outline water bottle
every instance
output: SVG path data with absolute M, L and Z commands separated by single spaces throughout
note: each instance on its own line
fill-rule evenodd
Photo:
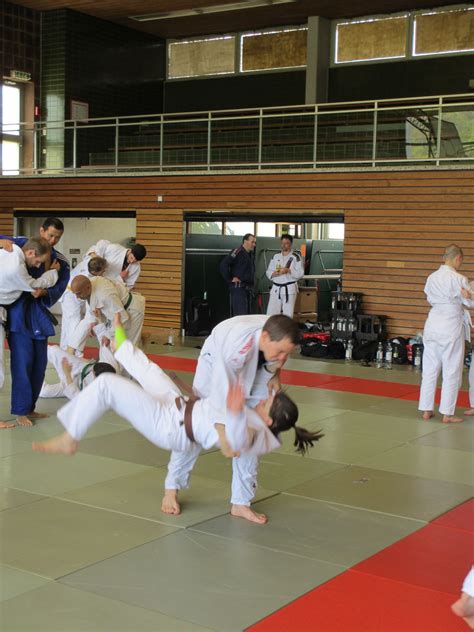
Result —
M 414 364 L 415 370 L 419 370 L 421 369 L 422 357 L 421 349 L 418 347 L 416 350 L 414 360 Z
M 383 364 L 383 346 L 382 342 L 379 342 L 376 354 L 376 367 L 378 368 L 382 368 Z
M 168 340 L 167 344 L 171 346 L 174 346 L 174 333 L 173 329 L 170 329 L 169 331 Z
M 333 293 L 332 296 L 331 302 L 331 306 L 332 310 L 335 310 L 336 308 L 336 304 L 337 302 L 335 293 Z
M 385 355 L 385 368 L 388 369 L 392 369 L 392 360 L 393 356 L 392 351 L 392 346 L 390 342 L 387 345 Z
M 352 339 L 350 339 L 347 344 L 345 354 L 345 359 L 349 361 L 353 360 L 352 359 L 353 347 L 353 343 Z

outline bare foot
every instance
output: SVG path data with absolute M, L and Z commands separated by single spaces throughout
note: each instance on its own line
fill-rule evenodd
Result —
M 68 456 L 74 455 L 78 448 L 79 442 L 73 439 L 69 433 L 65 432 L 49 440 L 41 442 L 35 442 L 31 445 L 33 450 L 39 452 L 55 454 L 62 454 Z
M 464 619 L 464 620 L 471 629 L 474 629 L 474 598 L 463 592 L 459 600 L 452 604 L 451 608 L 454 614 Z
M 460 423 L 464 421 L 463 418 L 457 417 L 453 415 L 451 416 L 444 415 L 442 419 L 442 423 Z
M 422 416 L 423 420 L 427 421 L 433 417 L 434 417 L 434 412 L 432 411 L 424 411 Z
M 163 513 L 174 515 L 179 515 L 182 511 L 178 502 L 178 490 L 169 490 L 167 489 L 162 500 L 161 509 Z
M 17 424 L 21 426 L 26 426 L 30 427 L 34 425 L 34 423 L 26 416 L 17 416 L 16 419 Z
M 471 408 L 466 410 L 464 412 L 465 417 L 466 416 L 474 416 L 474 408 Z
M 46 418 L 50 416 L 49 414 L 33 411 L 27 414 L 30 419 L 41 419 Z
M 252 510 L 249 506 L 243 505 L 237 505 L 233 504 L 231 508 L 231 515 L 235 517 L 239 517 L 258 524 L 265 524 L 269 521 L 265 514 L 258 513 Z
M 0 429 L 4 429 L 13 428 L 17 425 L 15 423 L 0 421 Z

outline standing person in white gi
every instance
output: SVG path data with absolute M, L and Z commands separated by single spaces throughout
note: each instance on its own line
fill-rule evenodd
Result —
M 82 348 L 89 334 L 90 328 L 93 327 L 100 342 L 103 336 L 109 339 L 113 336 L 113 325 L 115 314 L 119 313 L 128 335 L 132 343 L 136 344 L 140 341 L 145 309 L 145 298 L 140 294 L 131 292 L 120 282 L 115 283 L 109 279 L 98 276 L 90 279 L 79 274 L 71 284 L 71 290 L 79 298 L 87 301 L 86 316 L 77 327 L 71 339 L 71 347 L 70 351 Z
M 469 372 L 469 402 L 470 408 L 464 411 L 464 415 L 469 416 L 474 416 L 474 348 L 472 352 L 471 362 Z M 462 295 L 466 300 L 464 301 L 467 308 L 474 309 L 474 282 L 470 282 L 470 291 L 464 290 L 462 291 Z
M 282 313 L 291 318 L 293 317 L 295 303 L 298 290 L 298 280 L 304 276 L 304 264 L 300 256 L 292 250 L 293 236 L 285 234 L 281 238 L 281 252 L 276 254 L 271 260 L 266 273 L 267 276 L 272 282 L 267 310 L 267 315 L 279 314 Z
M 272 363 L 278 368 L 282 366 L 299 341 L 299 330 L 295 322 L 283 315 L 266 316 L 254 315 L 243 315 L 226 320 L 217 325 L 205 342 L 200 354 L 193 386 L 194 393 L 200 397 L 207 397 L 212 402 L 216 422 L 221 422 L 225 411 L 225 398 L 229 384 L 239 379 L 243 385 L 247 406 L 253 406 L 268 397 L 269 382 L 279 388 L 279 377 L 273 373 L 268 365 Z M 232 460 L 233 470 L 231 508 L 231 514 L 263 525 L 267 520 L 266 516 L 255 512 L 249 507 L 255 494 L 258 459 L 252 456 L 243 455 Z M 173 452 L 170 459 L 161 510 L 169 514 L 179 514 L 178 490 L 187 487 L 192 469 L 202 448 L 196 443 L 194 449 L 185 453 Z
M 439 407 L 443 423 L 458 423 L 464 420 L 454 414 L 458 393 L 461 382 L 464 358 L 465 340 L 470 338 L 469 325 L 466 319 L 469 315 L 462 305 L 467 300 L 462 297 L 462 289 L 469 291 L 470 287 L 467 279 L 458 272 L 464 259 L 462 249 L 453 243 L 446 248 L 444 256 L 445 263 L 435 272 L 428 277 L 424 290 L 431 307 L 423 332 L 423 343 L 424 347 L 423 358 L 422 380 L 420 392 L 419 410 L 423 412 L 423 419 L 428 420 L 434 416 L 434 401 L 438 376 L 442 370 L 441 400 Z
M 74 278 L 81 275 L 91 278 L 94 276 L 101 276 L 105 273 L 107 264 L 104 258 L 97 256 L 85 259 L 81 262 L 71 271 L 70 280 L 65 292 L 59 300 L 62 312 L 60 344 L 60 348 L 66 351 L 70 346 L 70 340 L 80 322 L 85 315 L 86 305 L 84 300 L 78 298 L 71 290 L 71 283 Z M 75 354 L 79 357 L 82 357 L 82 349 L 78 349 Z
M 54 286 L 58 279 L 59 263 L 52 262 L 50 269 L 36 279 L 28 275 L 27 266 L 39 268 L 44 262 L 49 261 L 51 254 L 51 247 L 45 239 L 39 238 L 30 238 L 22 248 L 13 244 L 4 249 L 0 249 L 0 389 L 4 383 L 4 352 L 5 328 L 7 313 L 4 307 L 13 304 L 21 296 L 22 292 L 30 292 L 36 297 L 35 290 L 46 289 Z M 12 428 L 16 424 L 0 421 L 0 428 Z
M 141 270 L 140 262 L 146 257 L 147 252 L 145 247 L 140 244 L 134 244 L 131 248 L 127 248 L 119 244 L 113 244 L 107 240 L 101 240 L 96 244 L 90 247 L 84 258 L 95 256 L 103 257 L 107 262 L 106 277 L 114 281 L 121 279 L 129 290 L 133 289 L 139 277 Z

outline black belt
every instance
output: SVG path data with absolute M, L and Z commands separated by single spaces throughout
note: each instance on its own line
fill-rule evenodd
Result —
M 192 422 L 192 413 L 194 405 L 197 399 L 190 399 L 185 403 L 184 418 L 184 426 L 186 435 L 190 441 L 194 443 L 196 442 L 193 431 Z M 181 410 L 182 402 L 182 397 L 178 397 L 174 400 L 179 411 Z
M 285 290 L 285 301 L 287 304 L 289 300 L 289 296 L 288 287 L 289 286 L 296 283 L 296 281 L 294 281 L 282 284 L 277 283 L 273 281 L 273 285 L 279 288 L 278 295 L 279 300 L 281 300 L 281 289 L 284 288 Z

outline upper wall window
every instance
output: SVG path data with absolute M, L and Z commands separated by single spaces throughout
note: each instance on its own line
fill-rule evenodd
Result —
M 168 79 L 176 79 L 209 76 L 299 68 L 306 67 L 307 45 L 307 26 L 275 29 L 249 33 L 239 33 L 189 40 L 169 41 L 168 46 Z
M 377 18 L 338 23 L 336 27 L 335 44 L 335 63 L 341 63 L 400 58 L 405 56 L 409 21 L 408 15 L 386 18 Z
M 170 43 L 168 47 L 168 78 L 181 78 L 235 73 L 235 36 L 229 36 L 192 40 L 184 40 Z
M 474 51 L 474 7 L 456 10 L 425 13 L 414 15 L 414 28 L 413 51 L 414 56 L 461 52 Z
M 302 67 L 306 66 L 307 34 L 307 28 L 300 28 L 254 33 L 249 33 L 241 35 L 241 50 L 240 71 L 245 72 L 289 68 Z

